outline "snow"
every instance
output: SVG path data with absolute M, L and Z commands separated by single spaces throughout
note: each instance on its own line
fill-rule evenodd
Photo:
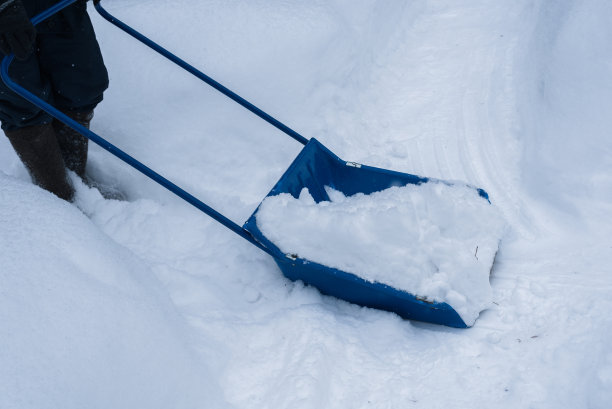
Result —
M 345 160 L 446 180 L 460 180 L 485 189 L 510 225 L 490 277 L 494 302 L 467 331 L 408 321 L 389 313 L 363 308 L 320 295 L 315 289 L 285 279 L 269 256 L 94 146 L 91 150 L 91 175 L 127 191 L 128 202 L 106 201 L 81 185 L 76 206 L 66 204 L 33 186 L 7 141 L 0 137 L 0 408 L 76 407 L 397 408 L 607 408 L 612 397 L 612 278 L 610 166 L 612 162 L 611 70 L 612 4 L 606 0 L 469 0 L 374 1 L 320 0 L 297 2 L 282 0 L 103 0 L 107 9 L 307 137 L 315 137 Z M 95 15 L 90 9 L 113 83 L 92 124 L 94 130 L 240 224 L 248 218 L 301 149 L 298 144 L 173 66 Z
M 453 185 L 432 181 L 424 184 L 390 188 L 369 195 L 359 194 L 348 197 L 326 186 L 331 201 L 316 203 L 305 187 L 297 199 L 287 193 L 265 198 L 256 214 L 257 226 L 268 239 L 278 246 L 283 253 L 290 254 L 356 275 L 370 282 L 382 283 L 431 301 L 446 302 L 456 310 L 466 324 L 472 325 L 481 311 L 490 306 L 492 298 L 489 276 L 505 224 L 496 209 L 473 188 L 459 184 Z
M 214 379 L 205 365 L 189 346 L 188 331 L 164 289 L 155 278 L 147 264 L 104 234 L 77 208 L 38 188 L 0 173 L 0 213 L 2 260 L 0 275 L 0 337 L 2 344 L 0 351 L 0 393 L 2 408 L 37 407 L 79 408 L 136 407 L 190 407 L 194 400 L 222 401 Z

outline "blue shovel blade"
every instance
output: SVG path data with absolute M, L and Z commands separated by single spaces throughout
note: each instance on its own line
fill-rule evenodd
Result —
M 363 306 L 394 312 L 404 318 L 460 328 L 468 327 L 454 309 L 446 303 L 430 302 L 409 293 L 381 283 L 369 282 L 355 275 L 292 255 L 283 254 L 279 248 L 265 237 L 256 224 L 257 209 L 243 226 L 258 241 L 270 250 L 283 274 L 291 280 L 300 280 L 315 287 L 322 293 Z M 281 193 L 288 193 L 297 199 L 303 188 L 307 188 L 316 202 L 330 200 L 324 187 L 328 186 L 349 196 L 359 193 L 369 194 L 396 186 L 419 185 L 432 179 L 343 161 L 314 138 L 306 145 L 267 196 L 275 196 Z M 483 199 L 488 200 L 488 194 L 480 189 L 476 189 Z

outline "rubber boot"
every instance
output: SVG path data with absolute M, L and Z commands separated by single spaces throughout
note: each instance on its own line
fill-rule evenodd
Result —
M 5 132 L 11 144 L 25 166 L 28 170 L 33 180 L 36 184 L 63 199 L 68 201 L 72 201 L 74 196 L 74 190 L 68 178 L 65 166 L 57 140 L 55 132 L 51 124 L 46 124 L 27 127 Z
M 86 182 L 86 175 L 85 173 L 87 161 L 88 147 L 88 138 L 82 135 L 60 121 L 54 119 L 53 123 L 61 153 L 67 168 L 75 172 L 82 179 Z M 66 115 L 70 117 L 80 124 L 89 129 L 90 123 L 93 117 L 93 111 L 85 112 L 66 112 Z
M 126 200 L 125 195 L 114 187 L 93 180 L 86 175 L 86 168 L 88 153 L 88 138 L 58 120 L 54 120 L 53 125 L 55 130 L 62 155 L 66 164 L 67 168 L 75 172 L 83 181 L 88 186 L 97 189 L 105 199 L 122 200 Z M 69 111 L 64 113 L 86 128 L 90 130 L 90 124 L 94 115 L 93 111 L 78 112 L 76 111 Z

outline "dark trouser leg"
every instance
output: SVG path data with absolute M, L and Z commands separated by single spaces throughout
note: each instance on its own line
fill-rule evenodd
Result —
M 51 123 L 53 118 L 12 91 L 0 80 L 0 119 L 3 131 L 10 131 L 26 127 Z M 12 79 L 44 101 L 48 102 L 52 102 L 52 95 L 51 86 L 42 72 L 38 59 L 36 55 L 31 55 L 26 61 L 14 61 L 9 69 L 9 73 Z M 0 53 L 0 58 L 4 58 L 4 54 Z
M 53 128 L 50 123 L 42 125 L 36 125 L 5 132 L 10 142 L 18 155 L 28 170 L 34 182 L 41 187 L 49 191 L 59 197 L 68 201 L 72 201 L 74 194 L 74 190 L 67 177 L 65 166 Z
M 65 112 L 91 112 L 103 98 L 103 93 L 108 86 L 108 76 L 84 1 L 76 3 L 37 26 L 37 51 L 25 61 L 13 61 L 10 70 L 10 75 L 16 82 L 47 102 Z M 0 118 L 3 130 L 11 130 L 34 125 L 39 125 L 53 122 L 50 116 L 12 92 L 0 80 Z M 46 0 L 35 2 L 24 2 L 30 16 L 43 10 L 47 4 L 52 5 L 54 1 Z M 1 53 L 0 58 L 5 58 Z
M 40 25 L 38 29 L 38 57 L 42 71 L 50 83 L 52 95 L 55 106 L 64 112 L 83 112 L 92 111 L 98 103 L 102 101 L 103 93 L 108 86 L 108 76 L 96 37 L 84 3 L 78 2 Z

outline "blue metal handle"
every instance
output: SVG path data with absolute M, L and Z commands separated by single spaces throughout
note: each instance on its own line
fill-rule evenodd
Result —
M 2 60 L 0 76 L 8 88 L 86 137 L 101 147 L 139 171 L 208 215 L 243 238 L 269 254 L 273 254 L 268 249 L 253 238 L 250 233 L 226 217 L 176 185 L 132 157 L 60 111 L 13 81 L 9 74 L 10 66 L 15 57 L 11 53 Z M 64 0 L 36 16 L 31 20 L 34 25 L 38 24 L 78 0 Z
M 107 12 L 101 5 L 101 0 L 94 0 L 95 7 L 101 16 L 119 28 L 184 69 L 225 95 L 245 108 L 304 145 L 308 144 L 308 139 L 304 137 L 265 112 L 219 83 L 151 40 L 116 18 Z

